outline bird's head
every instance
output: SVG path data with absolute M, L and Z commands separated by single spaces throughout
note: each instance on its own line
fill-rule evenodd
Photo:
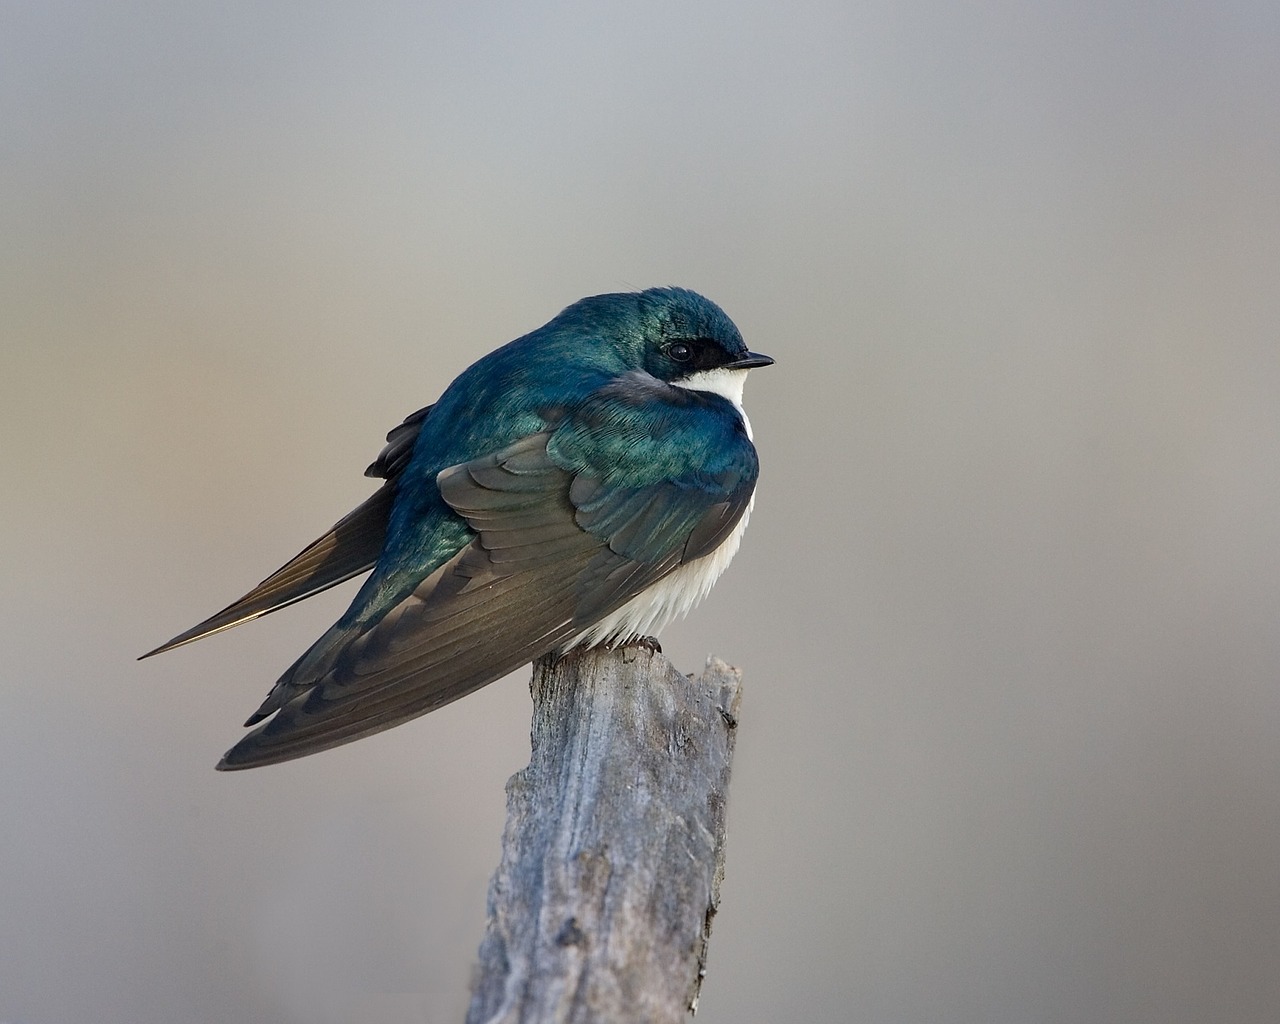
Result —
M 726 384 L 739 395 L 747 370 L 772 364 L 773 358 L 749 351 L 736 326 L 719 306 L 695 292 L 683 288 L 665 287 L 634 293 L 607 294 L 584 299 L 565 310 L 556 321 L 571 322 L 597 351 L 606 350 L 610 359 L 619 369 L 641 370 L 667 383 L 699 390 L 723 391 Z

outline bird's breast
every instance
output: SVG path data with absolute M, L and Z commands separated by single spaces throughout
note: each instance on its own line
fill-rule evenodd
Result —
M 637 638 L 656 635 L 669 623 L 684 616 L 703 599 L 737 553 L 755 501 L 754 489 L 743 515 L 726 539 L 715 549 L 702 557 L 682 565 L 563 645 L 562 651 L 581 645 L 590 646 L 621 643 Z M 731 402 L 740 418 L 748 440 L 752 438 L 751 424 L 741 402 L 747 370 L 715 369 L 694 374 L 674 384 L 689 390 L 710 392 L 722 396 Z
M 731 402 L 741 418 L 745 432 L 749 440 L 753 439 L 751 426 L 743 405 L 743 392 L 748 371 L 743 369 L 730 370 L 720 368 L 696 373 L 682 380 L 671 382 L 676 386 L 687 390 L 700 391 L 717 394 Z

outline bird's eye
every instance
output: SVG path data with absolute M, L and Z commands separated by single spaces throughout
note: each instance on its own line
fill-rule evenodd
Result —
M 667 351 L 669 356 L 674 360 L 678 362 L 686 362 L 692 358 L 693 352 L 692 348 L 688 343 L 682 342 L 676 342 L 669 345 Z

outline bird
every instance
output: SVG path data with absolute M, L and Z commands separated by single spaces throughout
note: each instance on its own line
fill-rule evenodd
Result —
M 234 603 L 141 657 L 148 658 L 267 614 L 371 570 L 344 614 L 284 672 L 244 727 L 253 729 L 222 756 L 218 770 L 239 770 L 287 761 L 363 738 L 437 709 L 535 660 L 577 649 L 647 642 L 703 599 L 738 550 L 754 501 L 760 464 L 741 396 L 747 372 L 775 361 L 748 349 L 738 329 L 719 306 L 691 289 L 664 287 L 591 296 L 572 304 L 543 326 L 483 356 L 454 379 L 434 404 L 418 410 L 393 429 L 366 475 L 383 481 L 378 490 L 299 554 Z

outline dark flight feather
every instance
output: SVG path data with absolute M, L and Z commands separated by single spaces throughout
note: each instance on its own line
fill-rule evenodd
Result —
M 233 627 L 302 600 L 372 569 L 381 553 L 396 492 L 396 481 L 411 457 L 422 425 L 433 406 L 428 406 L 410 415 L 386 435 L 388 443 L 364 475 L 386 480 L 383 486 L 323 535 L 240 599 L 202 622 L 142 656 L 142 660 Z

